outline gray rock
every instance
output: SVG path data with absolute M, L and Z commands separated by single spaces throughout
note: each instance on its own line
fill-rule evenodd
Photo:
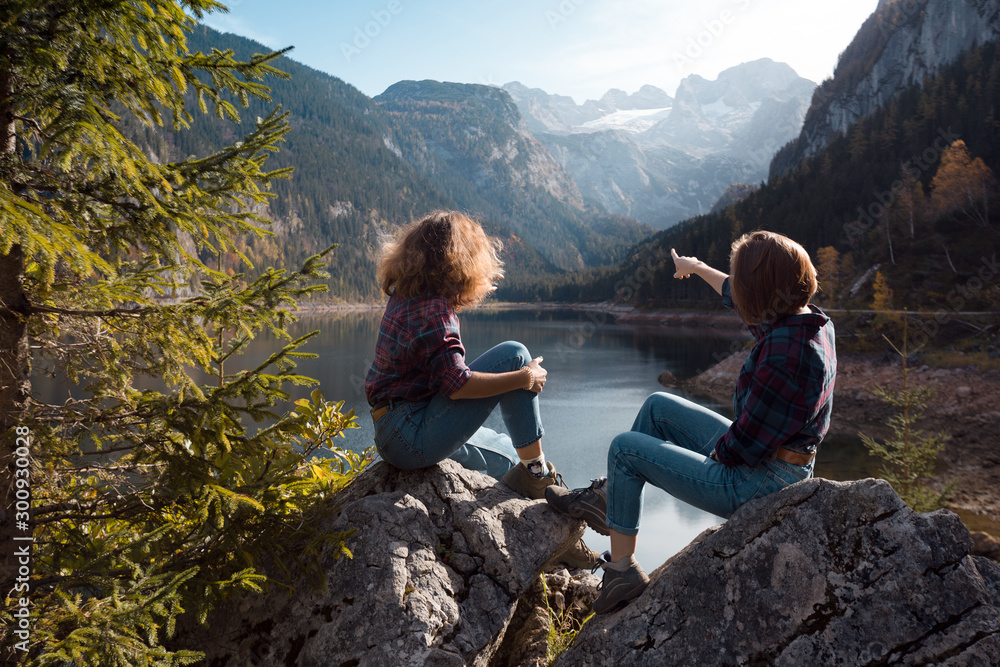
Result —
M 659 374 L 658 379 L 659 384 L 667 388 L 677 387 L 678 382 L 676 376 L 669 371 L 665 370 Z
M 500 645 L 517 603 L 549 559 L 581 536 L 584 524 L 554 512 L 544 501 L 527 501 L 492 479 L 447 461 L 429 469 L 403 472 L 380 462 L 360 476 L 338 499 L 338 509 L 325 524 L 329 531 L 357 530 L 347 543 L 354 558 L 337 557 L 330 549 L 319 557 L 327 579 L 322 590 L 301 577 L 291 591 L 275 587 L 263 595 L 246 594 L 232 598 L 210 615 L 207 626 L 181 632 L 183 645 L 207 652 L 206 664 L 246 667 L 269 665 L 325 666 L 330 665 L 485 665 Z
M 589 571 L 577 571 L 571 574 L 567 569 L 558 569 L 537 578 L 529 591 L 521 597 L 509 630 L 500 648 L 490 661 L 491 667 L 547 667 L 551 653 L 558 652 L 560 643 L 564 647 L 570 643 L 573 635 L 591 613 L 591 608 L 597 596 L 600 579 Z
M 651 574 L 653 581 L 644 594 L 620 612 L 591 620 L 557 665 L 825 665 L 910 664 L 995 665 L 1000 654 L 1000 567 L 986 559 L 969 556 L 971 538 L 956 514 L 944 510 L 920 515 L 906 507 L 886 482 L 874 480 L 843 483 L 812 479 L 743 506 L 725 525 L 707 530 L 695 542 Z

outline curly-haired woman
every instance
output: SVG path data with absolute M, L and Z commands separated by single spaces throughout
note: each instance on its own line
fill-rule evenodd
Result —
M 547 372 L 521 343 L 510 341 L 499 344 L 467 364 L 456 312 L 483 299 L 503 275 L 499 241 L 488 236 L 479 224 L 461 213 L 437 211 L 405 227 L 383 247 L 377 271 L 381 288 L 390 297 L 381 322 L 374 359 L 366 379 L 366 393 L 374 421 L 376 446 L 383 460 L 404 470 L 426 467 L 448 458 L 497 478 L 523 496 L 538 499 L 557 478 L 553 464 L 546 461 L 541 444 L 543 432 L 537 399 L 546 382 Z M 500 434 L 482 426 L 498 404 L 509 434 Z

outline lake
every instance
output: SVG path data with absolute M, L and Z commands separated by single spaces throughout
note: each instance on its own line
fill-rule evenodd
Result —
M 601 314 L 564 310 L 539 309 L 535 310 L 476 310 L 460 314 L 462 334 L 469 361 L 504 339 L 523 342 L 534 356 L 543 355 L 549 378 L 540 400 L 545 433 L 543 448 L 571 488 L 587 485 L 591 479 L 606 474 L 606 453 L 612 437 L 629 429 L 641 402 L 652 392 L 669 391 L 684 395 L 732 417 L 731 405 L 719 405 L 676 389 L 663 389 L 657 378 L 666 369 L 682 380 L 705 370 L 730 353 L 734 343 L 749 338 L 718 330 L 622 325 L 607 321 Z M 382 311 L 305 315 L 293 328 L 292 334 L 321 331 L 306 348 L 320 357 L 299 362 L 298 371 L 318 380 L 327 400 L 345 400 L 345 409 L 355 408 L 361 428 L 349 430 L 339 445 L 359 451 L 373 444 L 373 429 L 362 385 L 372 357 Z M 680 502 L 655 487 L 647 486 L 636 557 L 649 572 L 679 550 L 704 529 L 721 522 L 719 518 Z M 852 479 L 865 476 L 864 469 L 872 467 L 870 460 L 857 441 L 827 438 L 816 466 L 816 475 L 836 479 Z M 584 540 L 598 552 L 609 548 L 609 540 L 588 529 Z M 260 338 L 254 359 L 263 359 L 275 343 Z M 486 426 L 503 431 L 498 410 Z

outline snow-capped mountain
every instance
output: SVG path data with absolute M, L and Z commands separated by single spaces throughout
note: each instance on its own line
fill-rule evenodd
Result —
M 724 70 L 714 81 L 693 74 L 681 81 L 673 98 L 655 86 L 645 86 L 631 96 L 614 88 L 601 98 L 576 105 L 570 97 L 553 95 L 514 82 L 505 85 L 529 128 L 572 175 L 585 199 L 596 201 L 613 213 L 625 214 L 659 228 L 708 211 L 732 183 L 755 183 L 766 179 L 770 159 L 779 148 L 799 134 L 815 83 L 798 76 L 790 66 L 765 58 Z

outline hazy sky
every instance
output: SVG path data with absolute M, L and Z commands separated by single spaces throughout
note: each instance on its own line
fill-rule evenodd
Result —
M 371 97 L 403 79 L 426 79 L 500 85 L 513 80 L 557 94 L 571 95 L 578 102 L 599 97 L 612 87 L 632 93 L 647 82 L 673 94 L 680 79 L 694 72 L 712 80 L 727 67 L 764 57 L 789 63 L 799 74 L 818 83 L 832 74 L 837 58 L 878 3 L 874 0 L 709 0 L 682 2 L 657 0 L 405 0 L 230 0 L 230 14 L 213 14 L 204 22 L 216 29 L 249 37 L 273 48 L 295 46 L 290 58 L 343 79 Z

